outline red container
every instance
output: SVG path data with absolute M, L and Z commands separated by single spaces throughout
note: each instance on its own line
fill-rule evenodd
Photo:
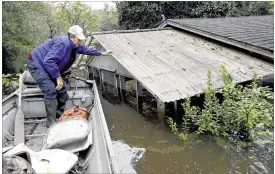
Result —
M 77 118 L 82 118 L 87 119 L 88 115 L 88 110 L 86 108 L 82 108 L 77 105 L 74 105 L 73 107 L 65 111 L 64 112 L 59 119 L 59 121 L 70 119 Z

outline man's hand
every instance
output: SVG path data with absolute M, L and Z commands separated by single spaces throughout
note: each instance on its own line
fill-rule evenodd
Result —
M 106 52 L 102 52 L 102 55 L 105 56 L 110 56 L 112 52 L 113 51 L 107 50 Z
M 56 90 L 61 90 L 63 86 L 63 81 L 61 76 L 57 78 L 57 83 Z

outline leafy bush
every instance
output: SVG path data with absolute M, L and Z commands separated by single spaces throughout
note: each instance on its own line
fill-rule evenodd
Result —
M 266 15 L 274 13 L 272 1 L 207 1 L 152 1 L 148 2 L 132 1 L 131 2 L 125 1 L 116 2 L 117 7 L 119 16 L 119 24 L 122 29 L 134 29 L 138 28 L 142 29 L 151 28 L 157 27 L 162 20 L 162 13 L 167 19 L 184 18 L 215 18 L 220 17 L 239 16 L 262 15 Z
M 10 93 L 15 91 L 17 89 L 19 85 L 18 81 L 19 77 L 19 74 L 2 74 L 2 90 L 3 94 L 2 98 L 5 95 L 11 94 Z
M 178 135 L 180 139 L 186 140 L 186 138 L 191 129 L 195 129 L 195 134 L 203 134 L 226 137 L 234 135 L 239 140 L 253 141 L 256 135 L 260 136 L 264 136 L 270 133 L 268 129 L 274 127 L 274 109 L 273 104 L 268 101 L 274 99 L 273 93 L 266 88 L 258 85 L 256 72 L 252 84 L 247 86 L 234 85 L 232 79 L 225 66 L 221 65 L 221 75 L 224 84 L 222 102 L 217 98 L 216 91 L 212 88 L 211 73 L 210 69 L 208 72 L 208 78 L 207 87 L 204 91 L 204 104 L 202 109 L 197 106 L 190 106 L 190 97 L 188 96 L 186 100 L 182 105 L 185 111 L 185 115 L 183 117 L 183 122 L 181 132 L 174 127 L 177 127 L 176 123 L 170 118 L 168 122 L 174 134 Z
M 5 43 L 4 42 L 2 47 L 3 51 L 3 63 L 2 70 L 3 68 L 3 73 L 9 73 L 14 72 L 14 67 L 12 66 L 14 59 L 15 56 L 17 56 L 17 51 L 13 45 Z

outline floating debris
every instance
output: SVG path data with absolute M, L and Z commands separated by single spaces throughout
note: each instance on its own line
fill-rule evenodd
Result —
M 124 142 L 120 140 L 118 141 L 114 141 L 112 142 L 115 155 L 115 159 L 117 162 L 118 167 L 122 174 L 123 173 L 136 173 L 134 167 L 140 159 L 142 159 L 145 153 L 145 148 L 141 148 L 131 147 L 129 145 L 124 143 Z

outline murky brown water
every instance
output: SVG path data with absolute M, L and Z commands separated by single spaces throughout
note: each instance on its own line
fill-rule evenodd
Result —
M 204 137 L 196 138 L 191 138 L 189 143 L 184 143 L 178 140 L 165 126 L 153 121 L 149 121 L 133 109 L 124 104 L 120 105 L 114 105 L 102 98 L 102 105 L 109 129 L 113 140 L 121 140 L 132 147 L 146 148 L 144 156 L 134 167 L 137 173 L 173 173 L 177 174 L 188 173 L 273 173 L 274 165 L 273 145 L 263 145 L 259 147 L 251 147 L 247 149 L 242 148 L 239 146 L 231 144 L 226 145 L 217 139 Z

